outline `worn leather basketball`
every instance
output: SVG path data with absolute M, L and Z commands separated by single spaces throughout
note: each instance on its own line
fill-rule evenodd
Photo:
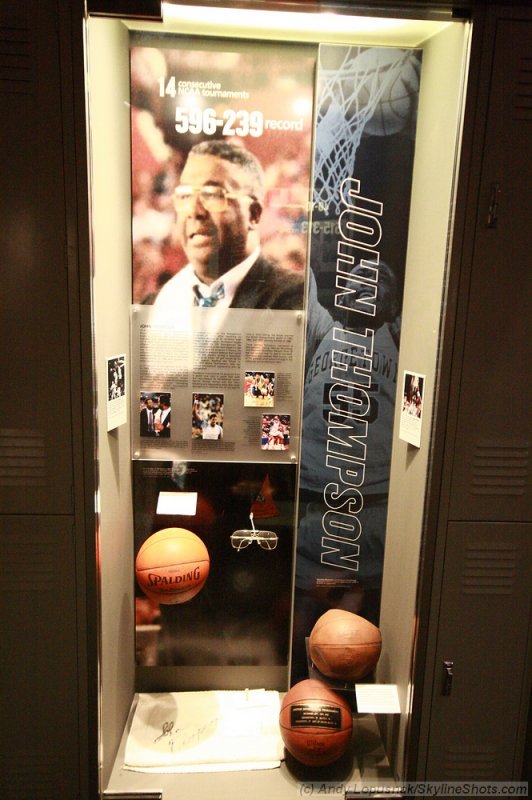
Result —
M 347 701 L 321 681 L 313 679 L 306 679 L 294 685 L 287 693 L 282 701 L 279 719 L 281 735 L 288 752 L 301 763 L 308 766 L 322 766 L 330 764 L 339 759 L 345 752 L 350 742 L 352 734 L 352 713 Z
M 344 680 L 358 680 L 368 675 L 375 667 L 379 659 L 382 645 L 381 631 L 373 623 L 352 612 L 341 609 L 331 609 L 323 614 L 316 622 L 309 637 L 309 654 L 314 665 L 324 676 Z
M 136 557 L 135 569 L 137 581 L 145 594 L 150 598 L 164 604 L 179 604 L 192 599 L 202 588 L 209 574 L 210 560 L 208 551 L 204 543 L 195 533 L 183 528 L 166 528 L 153 534 L 143 543 Z

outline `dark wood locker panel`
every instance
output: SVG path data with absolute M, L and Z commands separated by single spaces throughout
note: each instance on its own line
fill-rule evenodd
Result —
M 484 148 L 463 363 L 451 495 L 450 519 L 470 520 L 529 520 L 532 506 L 530 463 L 532 443 L 532 417 L 529 393 L 532 337 L 530 323 L 532 228 L 530 221 L 530 190 L 532 154 L 532 21 L 504 19 L 497 20 L 494 56 Z M 476 146 L 481 146 L 482 138 L 478 137 Z
M 529 380 L 530 348 L 530 164 L 532 132 L 532 14 L 528 8 L 494 6 L 486 11 L 482 57 L 479 63 L 479 106 L 471 145 L 474 155 L 464 213 L 467 217 L 461 251 L 463 274 L 450 393 L 457 415 L 450 420 L 438 530 L 432 573 L 431 626 L 428 638 L 422 730 L 426 733 L 420 770 L 423 778 L 434 780 L 520 780 L 530 687 L 531 492 L 530 469 L 531 424 Z
M 72 513 L 72 423 L 71 419 L 68 298 L 60 66 L 58 54 L 56 4 L 33 1 L 22 3 L 3 0 L 0 9 L 0 149 L 2 161 L 0 173 L 0 292 L 2 299 L 0 322 L 2 397 L 0 408 L 0 508 L 3 513 Z
M 521 689 L 525 684 L 531 587 L 529 566 L 532 553 L 532 526 L 527 523 L 450 523 L 448 531 L 444 570 L 446 577 L 441 599 L 428 747 L 427 780 L 519 780 L 523 730 L 522 720 L 529 700 Z M 449 675 L 444 662 L 452 662 Z
M 3 516 L 0 540 L 0 618 L 2 622 L 2 642 L 0 666 L 1 719 L 0 732 L 0 795 L 3 800 L 73 800 L 80 797 L 79 776 L 79 751 L 78 666 L 76 588 L 74 564 L 74 540 L 72 523 L 68 516 Z
M 68 75 L 70 70 L 68 18 L 76 6 L 81 39 L 82 4 L 59 0 L 2 0 L 0 9 L 0 289 L 2 300 L 0 316 L 2 399 L 0 406 L 0 617 L 3 625 L 0 652 L 0 796 L 8 800 L 80 800 L 87 795 L 87 652 L 85 568 L 80 440 L 84 423 L 71 385 L 79 385 L 79 316 L 75 260 L 76 202 L 66 202 L 67 184 L 72 182 L 73 164 L 65 169 L 66 152 L 72 153 L 74 137 L 69 129 Z M 73 425 L 73 401 L 78 411 Z M 73 492 L 74 474 L 78 484 Z

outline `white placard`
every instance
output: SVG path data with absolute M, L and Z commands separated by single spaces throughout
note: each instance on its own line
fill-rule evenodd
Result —
M 107 431 L 110 431 L 127 422 L 126 379 L 126 354 L 120 354 L 115 356 L 109 357 L 107 359 Z
M 400 713 L 400 707 L 397 686 L 392 684 L 356 684 L 356 689 L 357 711 L 360 713 L 380 713 L 389 714 Z
M 421 436 L 424 400 L 426 389 L 426 385 L 425 376 L 414 372 L 405 371 L 403 379 L 403 392 L 400 421 L 400 430 L 399 435 L 401 439 L 419 448 L 421 445 Z

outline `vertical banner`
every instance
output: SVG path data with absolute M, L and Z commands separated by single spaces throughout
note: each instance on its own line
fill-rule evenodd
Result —
M 360 614 L 378 625 L 385 536 L 402 301 L 420 71 L 420 53 L 412 49 L 320 45 L 317 81 L 313 201 L 304 392 L 292 653 L 292 682 L 309 676 L 305 640 L 319 616 L 330 608 L 342 608 Z

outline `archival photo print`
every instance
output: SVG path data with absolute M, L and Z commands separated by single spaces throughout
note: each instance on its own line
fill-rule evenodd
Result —
M 262 372 L 246 372 L 244 383 L 244 407 L 273 407 L 275 399 L 275 372 Z
M 158 40 L 139 33 L 133 38 L 130 54 L 131 77 L 133 304 L 152 304 L 160 312 L 186 313 L 193 307 L 228 309 L 237 308 L 302 309 L 309 211 L 314 76 L 317 51 L 315 46 L 226 40 L 201 42 L 176 35 Z
M 117 356 L 107 359 L 108 375 L 108 401 L 112 401 L 120 398 L 125 395 L 126 380 L 125 371 L 126 358 L 125 353 Z
M 290 447 L 290 415 L 263 414 L 261 428 L 261 449 L 266 450 L 288 450 Z
M 421 437 L 425 383 L 425 376 L 417 373 L 405 371 L 403 378 L 403 397 L 400 421 L 400 426 L 399 435 L 401 439 L 417 447 L 421 447 Z
M 170 438 L 171 432 L 171 393 L 158 391 L 150 391 L 148 392 L 142 392 L 140 398 L 140 405 L 139 428 L 141 437 L 150 437 L 156 439 L 165 439 Z
M 115 356 L 107 358 L 107 401 L 106 405 L 107 415 L 107 430 L 110 431 L 127 422 L 126 374 L 126 354 L 120 354 Z
M 224 394 L 202 394 L 194 393 L 192 401 L 192 439 L 215 440 L 221 440 L 223 436 L 224 400 Z

